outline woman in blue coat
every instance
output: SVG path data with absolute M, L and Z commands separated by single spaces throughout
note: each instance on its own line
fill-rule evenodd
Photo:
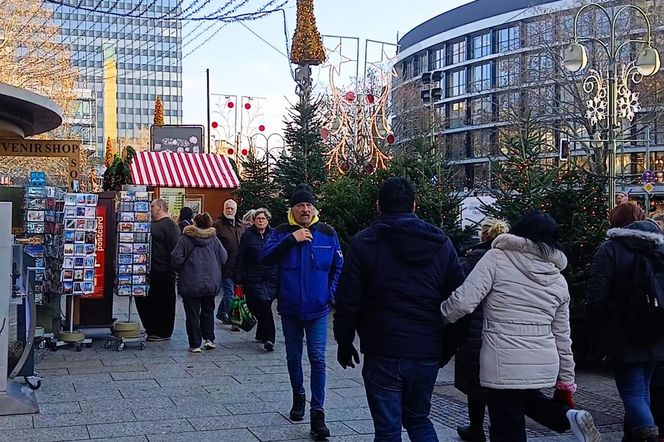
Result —
M 236 267 L 235 282 L 243 287 L 247 305 L 257 321 L 256 341 L 263 343 L 265 351 L 273 351 L 275 339 L 275 325 L 272 310 L 272 303 L 277 294 L 277 265 L 262 265 L 261 260 L 261 254 L 265 243 L 271 232 L 269 221 L 271 216 L 268 210 L 264 208 L 258 208 L 253 214 L 252 224 L 241 237 Z

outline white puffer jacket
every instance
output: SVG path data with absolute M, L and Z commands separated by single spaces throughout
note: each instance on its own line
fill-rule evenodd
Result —
M 484 387 L 496 389 L 536 389 L 554 386 L 557 380 L 566 383 L 574 383 L 574 363 L 571 347 L 569 316 L 570 295 L 566 281 L 560 273 L 567 265 L 567 259 L 561 251 L 552 249 L 546 257 L 535 243 L 524 238 L 509 234 L 502 234 L 493 241 L 492 247 L 477 264 L 464 283 L 441 306 L 441 312 L 445 321 L 454 322 L 472 311 L 484 300 L 484 317 L 482 346 L 480 356 L 480 382 Z

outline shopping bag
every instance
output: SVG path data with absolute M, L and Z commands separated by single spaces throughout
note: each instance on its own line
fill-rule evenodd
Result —
M 235 297 L 231 300 L 230 307 L 230 319 L 232 324 L 237 326 L 244 331 L 247 332 L 251 331 L 257 322 L 255 318 L 251 313 L 244 299 Z

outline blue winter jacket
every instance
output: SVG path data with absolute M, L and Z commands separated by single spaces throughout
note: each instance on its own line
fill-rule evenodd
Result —
M 323 223 L 318 222 L 308 227 L 314 237 L 312 241 L 297 242 L 292 233 L 300 228 L 298 225 L 283 224 L 275 228 L 263 248 L 262 256 L 264 265 L 278 265 L 280 288 L 278 298 L 278 311 L 285 316 L 295 316 L 302 320 L 310 320 L 319 318 L 329 314 L 330 306 L 334 299 L 334 295 L 343 263 L 342 253 L 337 235 L 333 228 Z

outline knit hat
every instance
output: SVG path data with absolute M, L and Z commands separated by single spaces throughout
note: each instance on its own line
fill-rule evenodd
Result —
M 312 190 L 306 183 L 302 183 L 297 185 L 291 197 L 290 202 L 291 207 L 301 203 L 309 203 L 313 205 L 315 204 L 315 198 Z

